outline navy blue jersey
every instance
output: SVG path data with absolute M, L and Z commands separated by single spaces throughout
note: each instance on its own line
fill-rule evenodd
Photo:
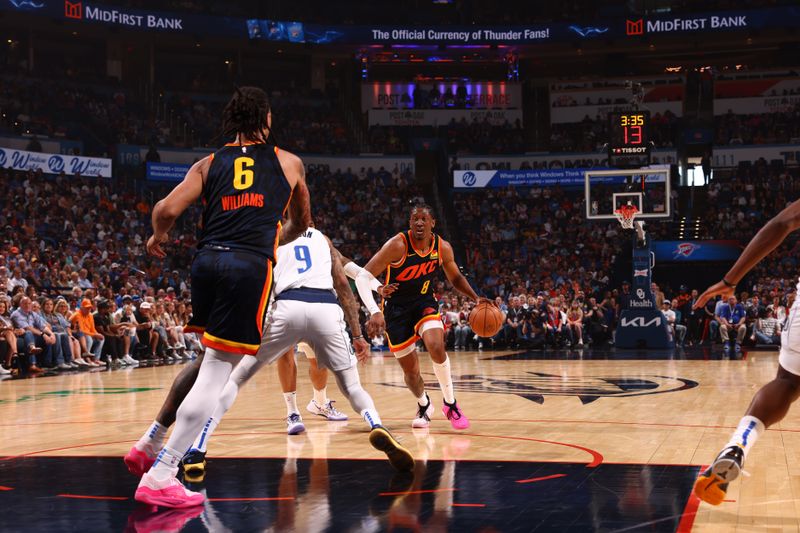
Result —
M 287 208 L 292 190 L 286 178 L 277 156 L 278 148 L 272 145 L 260 144 L 228 144 L 214 153 L 203 190 L 204 209 L 198 249 L 210 246 L 217 246 L 235 250 L 242 250 L 268 257 L 274 264 L 282 216 Z
M 398 287 L 391 297 L 385 300 L 385 305 L 389 307 L 422 302 L 435 302 L 431 285 L 441 265 L 440 250 L 440 238 L 434 233 L 430 249 L 423 251 L 417 250 L 413 247 L 410 232 L 398 234 L 403 238 L 406 247 L 406 251 L 402 259 L 389 265 L 386 272 L 385 284 L 397 283 Z

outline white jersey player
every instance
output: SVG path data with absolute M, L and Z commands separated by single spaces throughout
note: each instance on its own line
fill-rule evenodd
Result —
M 274 361 L 301 341 L 305 341 L 313 348 L 319 365 L 333 371 L 340 390 L 371 428 L 370 443 L 377 449 L 386 453 L 392 465 L 399 471 L 410 471 L 413 467 L 413 458 L 382 425 L 373 401 L 361 385 L 356 366 L 358 360 L 367 360 L 369 348 L 362 334 L 358 318 L 358 308 L 341 263 L 341 256 L 326 236 L 316 229 L 309 228 L 300 238 L 278 248 L 274 296 L 262 337 L 261 345 L 255 357 L 243 359 L 234 370 L 221 395 L 218 407 L 195 442 L 191 453 L 201 453 L 203 462 L 208 439 L 218 423 L 233 403 L 241 386 L 264 365 Z M 345 322 L 355 336 L 351 345 Z

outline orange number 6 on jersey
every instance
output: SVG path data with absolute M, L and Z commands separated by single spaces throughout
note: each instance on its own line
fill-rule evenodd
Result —
M 236 190 L 242 190 L 247 189 L 253 185 L 254 179 L 254 171 L 247 168 L 254 166 L 254 160 L 248 157 L 238 157 L 234 162 L 234 173 L 233 185 Z

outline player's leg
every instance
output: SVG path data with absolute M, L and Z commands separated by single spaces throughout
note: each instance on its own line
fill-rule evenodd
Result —
M 296 401 L 297 375 L 297 368 L 295 359 L 294 348 L 290 347 L 276 362 L 277 371 L 287 409 L 287 415 L 286 419 L 287 427 L 287 433 L 292 436 L 306 431 Z
M 443 324 L 438 316 L 424 321 L 419 327 L 419 332 L 432 360 L 432 365 L 443 395 L 444 404 L 442 410 L 454 429 L 465 429 L 469 427 L 469 421 L 457 404 L 454 394 L 454 388 L 451 373 L 451 367 L 448 355 L 445 349 Z
M 308 360 L 309 364 L 309 377 L 312 384 L 313 392 L 313 397 L 307 406 L 307 410 L 314 415 L 320 416 L 330 421 L 343 421 L 348 420 L 348 416 L 334 407 L 334 402 L 327 397 L 327 389 L 328 371 L 325 367 L 318 364 L 314 349 L 307 342 L 302 342 L 298 344 L 298 352 L 303 352 Z
M 205 496 L 187 490 L 176 479 L 179 464 L 208 419 L 212 416 L 233 369 L 244 355 L 255 355 L 259 348 L 266 307 L 272 287 L 272 263 L 254 254 L 219 252 L 202 249 L 196 256 L 192 266 L 193 301 L 198 288 L 207 290 L 204 314 L 199 317 L 206 320 L 206 324 L 190 322 L 190 326 L 206 327 L 202 338 L 207 349 L 194 384 L 178 409 L 175 427 L 165 446 L 160 452 L 152 468 L 142 477 L 135 495 L 136 500 L 148 504 L 169 507 L 184 507 L 202 503 Z M 260 292 L 253 287 L 262 287 Z
M 135 475 L 142 476 L 153 464 L 159 451 L 163 446 L 168 428 L 175 422 L 177 410 L 195 383 L 203 358 L 202 353 L 195 361 L 183 368 L 173 382 L 169 392 L 157 416 L 137 442 L 124 457 L 124 461 L 130 472 Z
M 207 420 L 212 414 L 217 405 L 220 394 L 225 386 L 232 371 L 242 356 L 237 354 L 208 347 L 196 380 L 177 412 L 176 427 L 151 468 L 141 479 L 135 495 L 136 500 L 147 504 L 168 507 L 187 507 L 201 504 L 204 500 L 203 495 L 186 490 L 176 478 L 180 462 Z
M 721 503 L 726 493 L 729 483 L 738 477 L 742 469 L 744 461 L 752 447 L 765 430 L 785 417 L 792 403 L 800 397 L 800 319 L 796 318 L 798 306 L 791 311 L 786 330 L 782 333 L 778 372 L 775 378 L 760 389 L 754 397 L 746 413 L 732 435 L 728 443 L 718 455 L 710 467 L 703 472 L 695 483 L 694 492 L 701 499 L 714 505 Z
M 389 431 L 384 427 L 372 398 L 362 387 L 357 368 L 357 363 L 345 325 L 343 312 L 337 304 L 317 304 L 315 310 L 307 312 L 307 321 L 309 328 L 308 335 L 312 345 L 317 349 L 317 362 L 320 367 L 331 369 L 334 374 L 338 388 L 349 402 L 354 410 L 361 415 L 371 429 L 370 442 L 374 448 L 385 453 L 393 467 L 399 471 L 412 471 L 414 464 L 413 456 L 396 441 Z
M 205 471 L 206 463 L 205 459 L 208 443 L 215 430 L 224 416 L 236 400 L 240 388 L 266 364 L 269 359 L 265 357 L 261 359 L 246 355 L 232 371 L 228 380 L 220 394 L 218 402 L 212 414 L 205 422 L 190 449 L 181 460 L 187 480 L 196 481 L 202 481 Z
M 417 400 L 417 413 L 412 422 L 412 428 L 423 428 L 428 427 L 434 411 L 431 401 L 425 390 L 425 384 L 420 371 L 419 362 L 415 344 L 418 339 L 414 326 L 415 320 L 408 309 L 387 307 L 386 322 L 386 336 L 389 344 L 390 350 L 398 361 L 403 371 L 405 384 Z

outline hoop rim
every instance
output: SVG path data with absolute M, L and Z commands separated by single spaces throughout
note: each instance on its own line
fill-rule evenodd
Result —
M 626 205 L 623 205 L 614 210 L 613 214 L 617 219 L 623 229 L 633 229 L 633 225 L 637 214 L 639 213 L 639 209 L 635 205 L 630 204 Z

